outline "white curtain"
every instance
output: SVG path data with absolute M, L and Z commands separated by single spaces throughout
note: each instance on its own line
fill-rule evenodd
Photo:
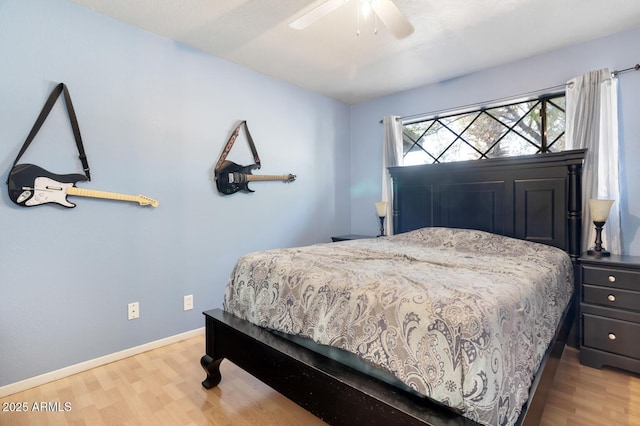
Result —
M 566 149 L 588 148 L 583 168 L 583 201 L 582 205 L 583 215 L 583 252 L 595 244 L 595 231 L 588 205 L 588 200 L 594 198 L 615 200 L 605 225 L 602 237 L 604 248 L 614 254 L 621 254 L 620 205 L 618 162 L 618 139 L 617 80 L 612 75 L 612 70 L 602 69 L 584 74 L 569 81 L 566 92 Z
M 383 119 L 383 151 L 382 174 L 382 196 L 381 201 L 388 201 L 385 228 L 385 235 L 393 235 L 392 205 L 393 203 L 392 196 L 392 186 L 391 177 L 386 167 L 398 166 L 402 165 L 403 155 L 402 123 L 400 117 L 392 116 L 385 116 Z

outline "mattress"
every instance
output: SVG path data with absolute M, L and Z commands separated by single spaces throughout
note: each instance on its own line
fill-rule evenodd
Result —
M 557 248 L 474 230 L 442 228 L 425 228 L 394 236 L 264 251 L 245 255 L 238 260 L 225 291 L 223 309 L 256 325 L 352 353 L 371 366 L 386 372 L 415 392 L 438 402 L 474 421 L 488 425 L 510 425 L 515 423 L 528 396 L 529 387 L 573 292 L 573 269 L 569 256 Z

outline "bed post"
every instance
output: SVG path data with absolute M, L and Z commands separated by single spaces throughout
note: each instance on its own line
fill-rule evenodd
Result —
M 574 313 L 570 331 L 566 343 L 570 346 L 578 348 L 581 337 L 579 331 L 579 305 L 582 297 L 580 284 L 581 280 L 581 269 L 578 259 L 581 255 L 582 251 L 582 168 L 586 150 L 581 150 L 581 156 L 568 164 L 568 207 L 567 211 L 568 215 L 568 252 L 571 258 L 573 264 L 574 280 L 574 296 L 572 300 Z
M 398 197 L 395 195 L 398 194 L 398 186 L 397 179 L 391 179 L 392 183 L 392 214 L 391 221 L 392 219 L 391 225 L 392 224 L 391 230 L 392 230 L 391 234 L 396 234 L 399 227 L 399 221 L 398 223 L 399 216 L 399 212 Z
M 582 159 L 577 163 L 567 165 L 569 171 L 568 180 L 568 236 L 569 240 L 568 251 L 570 256 L 574 262 L 580 257 L 582 248 L 582 240 L 581 236 L 582 232 L 582 187 L 581 183 Z

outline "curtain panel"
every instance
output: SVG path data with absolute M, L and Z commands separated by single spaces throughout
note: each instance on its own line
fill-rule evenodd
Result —
M 566 149 L 587 148 L 583 171 L 583 201 L 582 205 L 583 217 L 583 253 L 595 243 L 595 231 L 589 208 L 588 199 L 615 199 L 604 228 L 602 238 L 604 248 L 615 254 L 621 254 L 620 198 L 618 164 L 618 142 L 617 80 L 613 77 L 611 69 L 601 69 L 573 78 L 567 83 L 566 98 Z
M 403 155 L 402 121 L 396 116 L 385 116 L 383 119 L 383 150 L 382 173 L 382 195 L 381 200 L 388 202 L 387 209 L 387 214 L 385 220 L 385 235 L 391 235 L 394 233 L 392 216 L 393 194 L 391 177 L 387 168 L 402 165 Z

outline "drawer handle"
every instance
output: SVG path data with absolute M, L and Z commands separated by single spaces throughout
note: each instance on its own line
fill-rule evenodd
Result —
M 614 340 L 616 339 L 616 335 L 614 333 L 610 333 L 609 332 L 608 337 L 610 340 Z
M 616 298 L 615 295 L 611 294 L 609 294 L 607 298 L 610 302 L 615 302 Z
M 616 277 L 612 275 L 609 275 L 608 277 L 608 281 L 612 283 L 616 281 Z

